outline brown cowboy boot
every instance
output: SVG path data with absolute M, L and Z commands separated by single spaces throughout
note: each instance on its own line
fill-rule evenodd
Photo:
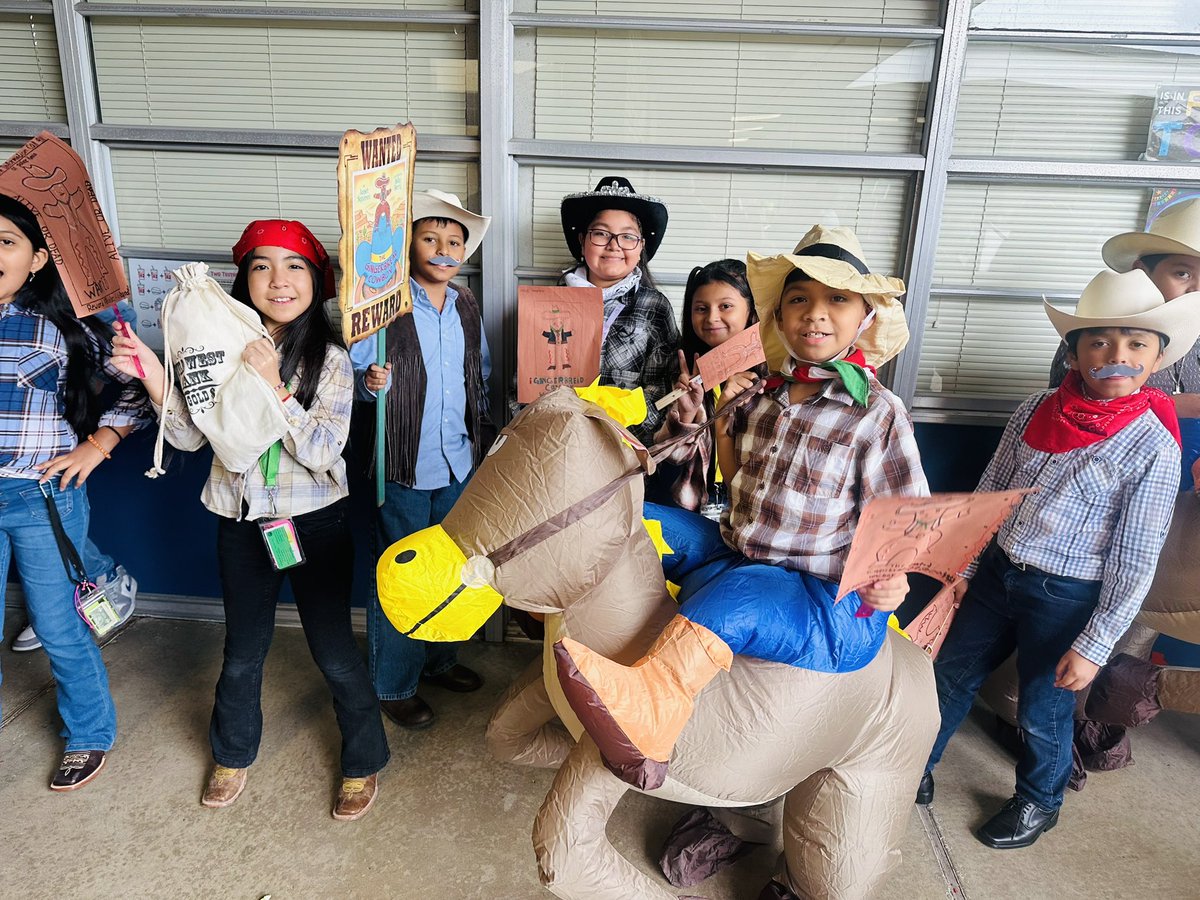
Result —
M 597 745 L 607 767 L 620 778 L 638 789 L 651 790 L 663 784 L 674 744 L 692 714 L 694 698 L 720 670 L 729 670 L 734 655 L 726 643 L 709 629 L 676 614 L 643 658 L 627 668 L 566 637 L 556 643 L 554 648 L 559 677 L 569 704 Z

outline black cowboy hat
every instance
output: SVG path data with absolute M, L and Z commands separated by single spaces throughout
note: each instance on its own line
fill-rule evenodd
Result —
M 639 220 L 645 242 L 642 260 L 647 262 L 653 258 L 664 236 L 668 218 L 668 208 L 663 201 L 655 197 L 637 194 L 628 179 L 620 176 L 607 176 L 601 179 L 593 191 L 571 194 L 564 197 L 561 203 L 560 214 L 564 236 L 574 259 L 582 259 L 580 236 L 601 210 L 614 209 L 629 212 Z

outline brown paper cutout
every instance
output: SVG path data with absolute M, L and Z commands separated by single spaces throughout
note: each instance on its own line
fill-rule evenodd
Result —
M 950 586 L 960 574 L 982 551 L 1012 511 L 1031 490 L 1012 490 L 1003 492 L 947 493 L 926 497 L 890 496 L 877 498 L 868 503 L 859 519 L 838 590 L 838 599 L 866 585 L 907 572 L 924 574 Z
M 36 216 L 52 258 L 77 315 L 86 317 L 131 296 L 128 281 L 111 233 L 100 207 L 83 161 L 68 145 L 44 130 L 31 139 L 0 167 L 0 192 L 23 204 Z
M 518 290 L 517 399 L 519 403 L 530 403 L 557 386 L 585 387 L 593 383 L 599 375 L 603 320 L 603 294 L 601 289 L 592 287 L 520 286 Z
M 932 660 L 936 658 L 944 641 L 961 601 L 956 601 L 954 594 L 955 584 L 948 585 L 939 590 L 922 611 L 909 624 L 904 630 L 911 641 L 923 650 Z
M 758 323 L 754 323 L 721 344 L 714 347 L 698 358 L 697 363 L 704 389 L 709 390 L 723 383 L 733 374 L 748 371 L 766 360 Z

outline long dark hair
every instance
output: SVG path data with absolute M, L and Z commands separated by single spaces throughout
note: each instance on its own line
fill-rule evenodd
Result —
M 281 354 L 280 374 L 284 382 L 289 382 L 300 371 L 300 381 L 292 392 L 303 407 L 309 409 L 316 396 L 316 390 L 325 360 L 327 345 L 340 343 L 324 311 L 323 290 L 323 276 L 309 260 L 304 260 L 312 281 L 312 301 L 307 309 L 282 329 L 281 340 L 276 341 Z M 249 269 L 254 260 L 254 251 L 250 250 L 242 259 L 229 295 L 261 315 L 251 300 L 248 284 Z
M 13 301 L 16 305 L 45 317 L 56 327 L 62 336 L 67 353 L 64 405 L 66 419 L 80 440 L 95 431 L 103 410 L 97 383 L 103 364 L 103 348 L 111 343 L 113 332 L 109 325 L 93 316 L 79 318 L 75 312 L 54 262 L 51 258 L 18 292 Z M 0 215 L 10 220 L 31 242 L 35 250 L 49 250 L 35 216 L 21 203 L 5 195 L 0 195 Z
M 695 295 L 700 288 L 712 284 L 724 284 L 730 286 L 746 299 L 749 311 L 746 327 L 759 321 L 747 277 L 745 262 L 727 257 L 693 269 L 689 276 L 684 293 L 681 327 L 681 348 L 685 354 L 690 368 L 695 355 L 702 355 L 711 349 L 695 332 L 692 322 L 692 308 Z

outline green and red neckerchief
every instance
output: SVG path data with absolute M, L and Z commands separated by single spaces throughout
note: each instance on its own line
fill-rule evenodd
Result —
M 778 374 L 765 379 L 765 390 L 774 390 L 786 383 L 800 383 L 815 384 L 830 380 L 839 380 L 858 405 L 867 408 L 870 389 L 870 380 L 875 377 L 875 368 L 867 364 L 864 354 L 857 348 L 853 348 L 846 356 L 822 363 L 799 364 L 788 374 Z

